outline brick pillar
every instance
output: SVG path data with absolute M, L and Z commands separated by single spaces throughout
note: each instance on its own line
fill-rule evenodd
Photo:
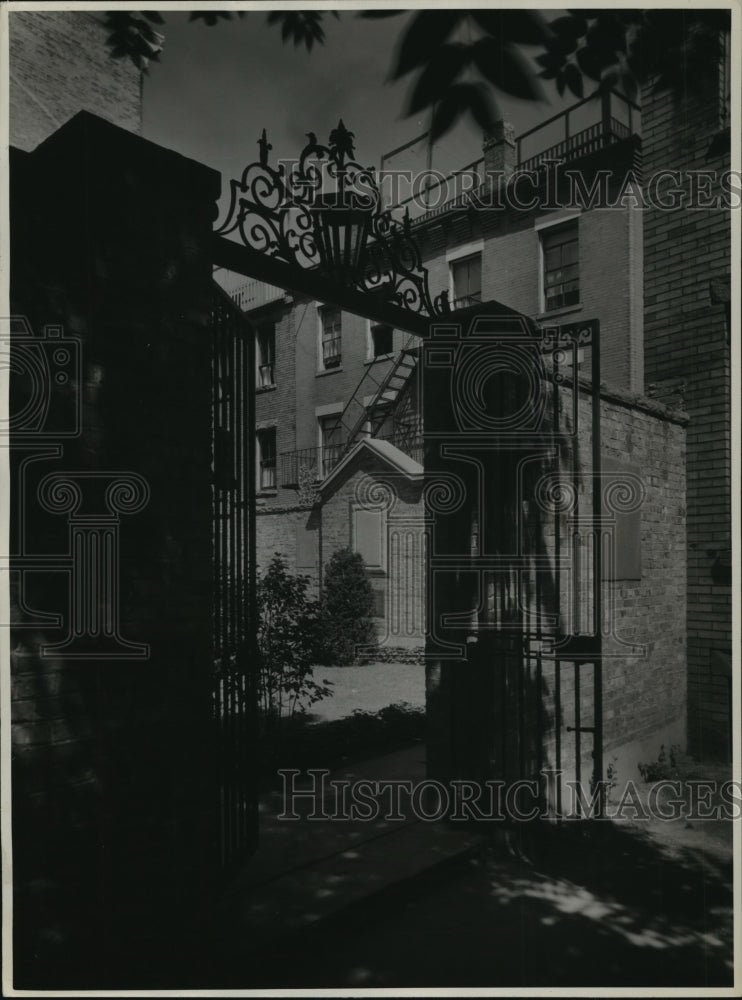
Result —
M 48 395 L 49 408 L 16 427 L 12 467 L 14 551 L 20 553 L 12 647 L 15 904 L 15 986 L 76 988 L 175 987 L 194 981 L 208 946 L 209 901 L 217 879 L 212 698 L 211 299 L 210 235 L 220 183 L 215 172 L 85 113 L 80 113 L 33 152 L 13 156 L 11 309 L 26 316 L 35 339 L 15 347 L 48 368 L 37 390 Z M 29 556 L 36 557 L 42 572 L 24 572 Z
M 502 174 L 507 179 L 513 174 L 517 165 L 515 134 L 514 126 L 507 121 L 500 121 L 495 124 L 494 132 L 490 135 L 485 135 L 483 145 L 485 175 Z

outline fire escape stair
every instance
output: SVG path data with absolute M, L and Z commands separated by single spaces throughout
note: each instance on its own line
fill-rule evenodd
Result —
M 417 367 L 418 349 L 410 345 L 417 339 L 411 337 L 382 380 L 378 382 L 370 370 L 364 375 L 338 420 L 339 426 L 346 432 L 341 458 L 355 445 L 362 433 L 373 438 L 378 434 L 390 411 L 396 404 L 409 382 L 411 376 Z M 364 404 L 364 390 L 369 388 L 369 382 L 376 387 L 369 402 Z

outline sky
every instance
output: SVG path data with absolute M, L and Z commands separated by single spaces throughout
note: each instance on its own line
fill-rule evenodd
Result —
M 428 117 L 404 117 L 404 107 L 414 75 L 389 83 L 398 37 L 411 15 L 375 20 L 358 18 L 355 11 L 344 10 L 340 20 L 325 18 L 326 43 L 307 52 L 305 47 L 282 43 L 279 27 L 266 24 L 266 12 L 251 11 L 246 17 L 208 27 L 202 22 L 188 22 L 188 14 L 167 13 L 166 39 L 161 62 L 152 66 L 144 81 L 143 130 L 144 136 L 222 171 L 225 190 L 228 178 L 239 176 L 246 164 L 257 159 L 259 133 L 266 127 L 274 158 L 294 158 L 307 142 L 306 133 L 313 130 L 324 141 L 340 117 L 355 135 L 357 157 L 363 164 L 378 166 L 382 154 L 413 139 L 428 128 Z M 481 157 L 482 132 L 471 120 L 462 122 L 433 149 L 433 167 L 447 172 Z M 551 103 L 523 101 L 502 96 L 498 107 L 519 133 L 575 101 L 560 99 L 549 83 Z M 558 9 L 545 12 L 548 20 L 559 15 Z M 397 166 L 412 166 L 411 160 Z

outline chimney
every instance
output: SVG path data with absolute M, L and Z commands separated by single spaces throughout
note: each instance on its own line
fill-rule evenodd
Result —
M 515 131 L 513 125 L 508 122 L 501 120 L 496 123 L 492 134 L 484 134 L 483 149 L 484 156 L 485 178 L 493 173 L 501 174 L 507 180 L 514 172 L 517 165 L 516 160 L 516 154 Z

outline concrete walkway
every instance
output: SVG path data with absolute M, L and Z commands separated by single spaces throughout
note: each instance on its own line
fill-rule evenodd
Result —
M 224 897 L 222 919 L 232 930 L 235 953 L 245 957 L 264 951 L 270 944 L 355 906 L 369 897 L 420 876 L 428 870 L 484 847 L 484 836 L 450 828 L 441 823 L 414 819 L 397 808 L 388 788 L 388 782 L 420 782 L 425 776 L 425 750 L 420 746 L 385 755 L 327 775 L 325 779 L 288 786 L 298 793 L 287 801 L 282 792 L 270 792 L 260 800 L 260 847 Z M 368 819 L 342 819 L 342 800 L 336 791 L 338 782 L 382 782 L 388 789 L 380 796 L 369 796 L 378 806 L 378 816 Z
M 222 913 L 222 958 L 215 986 L 240 989 L 462 988 L 573 987 L 730 987 L 733 975 L 732 820 L 715 823 L 658 823 L 534 824 L 524 829 L 519 851 L 509 850 L 492 836 L 404 818 L 367 821 L 307 817 L 320 798 L 295 801 L 300 820 L 279 819 L 284 806 L 281 796 L 270 795 L 262 803 L 262 846 L 228 893 Z M 424 775 L 424 749 L 414 748 L 372 760 L 329 776 L 328 780 L 420 780 Z M 328 788 L 322 802 L 330 814 L 336 807 Z

